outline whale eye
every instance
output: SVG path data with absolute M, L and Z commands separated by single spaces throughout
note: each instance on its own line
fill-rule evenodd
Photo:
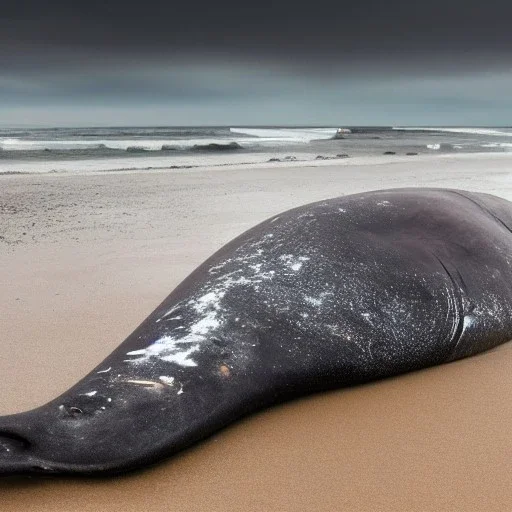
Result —
M 84 410 L 80 408 L 75 406 L 65 405 L 61 405 L 60 404 L 59 409 L 66 417 L 71 418 L 76 418 L 84 414 Z
M 70 400 L 58 406 L 61 415 L 69 420 L 73 420 L 90 418 L 102 413 L 112 407 L 112 399 L 103 395 L 94 393 L 94 394 L 81 393 Z

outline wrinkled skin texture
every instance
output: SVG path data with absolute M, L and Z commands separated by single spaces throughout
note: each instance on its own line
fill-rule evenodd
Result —
M 438 189 L 401 189 L 358 194 L 307 205 L 271 218 L 226 245 L 191 274 L 101 365 L 59 398 L 33 411 L 0 418 L 0 474 L 33 473 L 116 473 L 141 467 L 177 452 L 240 417 L 257 409 L 308 393 L 370 381 L 466 357 L 510 340 L 512 336 L 512 203 L 490 195 Z

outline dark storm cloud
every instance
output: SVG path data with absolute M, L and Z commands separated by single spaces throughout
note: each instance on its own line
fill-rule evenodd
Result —
M 420 58 L 432 61 L 450 58 L 457 55 L 465 59 L 495 58 L 512 50 L 509 24 L 512 17 L 512 3 L 508 0 L 432 0 L 428 1 L 398 0 L 387 2 L 381 0 L 349 1 L 299 1 L 282 0 L 273 2 L 217 1 L 94 1 L 83 2 L 40 0 L 11 2 L 2 2 L 0 26 L 0 40 L 4 59 L 9 60 L 9 51 L 21 50 L 25 56 L 75 49 L 100 59 L 102 53 L 122 55 L 151 51 L 153 55 L 171 58 L 178 54 L 218 55 L 295 61 L 312 65 L 312 58 L 332 62 L 351 62 L 358 59 L 411 61 Z
M 0 123 L 7 124 L 334 124 L 509 124 L 512 117 L 512 38 L 509 24 L 512 17 L 512 0 L 428 0 L 363 1 L 285 0 L 270 2 L 169 0 L 101 1 L 4 0 L 0 8 Z

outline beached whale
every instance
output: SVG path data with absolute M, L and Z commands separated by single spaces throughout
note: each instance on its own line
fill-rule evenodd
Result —
M 22 473 L 114 473 L 138 468 L 171 455 L 254 410 L 313 392 L 361 383 L 459 359 L 488 349 L 512 339 L 512 203 L 486 194 L 440 189 L 398 189 L 358 194 L 314 203 L 279 214 L 237 237 L 195 270 L 105 361 L 63 395 L 36 410 L 0 418 L 0 473 L 4 475 Z

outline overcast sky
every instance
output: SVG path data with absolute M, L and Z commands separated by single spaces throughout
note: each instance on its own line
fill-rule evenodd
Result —
M 392 125 L 512 125 L 512 0 L 432 0 L 419 2 L 415 0 L 316 1 L 284 0 L 271 2 L 193 1 L 93 1 L 3 0 L 0 19 L 0 124 L 5 125 L 227 125 L 239 124 Z

